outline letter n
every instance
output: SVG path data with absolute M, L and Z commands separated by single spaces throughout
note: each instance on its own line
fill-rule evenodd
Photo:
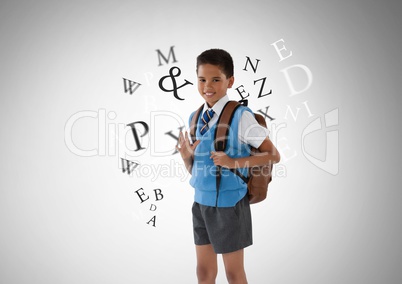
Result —
M 255 60 L 257 61 L 255 67 L 254 66 L 251 61 L 249 57 L 247 55 L 246 57 L 247 59 L 246 64 L 243 70 L 246 71 L 247 71 L 247 67 L 248 63 L 250 64 L 252 69 L 253 69 L 254 73 L 256 73 L 258 66 L 258 64 L 260 60 L 258 59 Z

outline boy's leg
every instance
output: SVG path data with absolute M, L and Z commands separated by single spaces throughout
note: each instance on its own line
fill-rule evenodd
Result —
M 199 284 L 215 284 L 215 280 L 217 275 L 218 268 L 217 267 L 217 255 L 214 250 L 211 244 L 205 245 L 196 245 L 197 265 L 197 276 Z
M 227 279 L 230 284 L 247 284 L 246 274 L 244 268 L 244 249 L 242 249 L 234 252 L 223 254 L 222 255 L 225 267 L 226 275 Z

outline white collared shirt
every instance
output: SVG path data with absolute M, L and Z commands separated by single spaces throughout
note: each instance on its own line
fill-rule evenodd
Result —
M 269 134 L 269 130 L 260 125 L 259 124 L 252 113 L 248 111 L 244 111 L 241 117 L 239 124 L 238 139 L 243 143 L 248 144 L 256 148 L 258 148 Z M 229 100 L 228 95 L 224 95 L 212 108 L 215 113 L 214 115 L 208 123 L 208 127 L 211 128 L 217 121 L 225 105 Z M 209 108 L 205 101 L 202 114 Z

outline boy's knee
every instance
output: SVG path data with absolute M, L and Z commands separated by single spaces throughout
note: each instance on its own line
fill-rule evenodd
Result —
M 226 277 L 229 283 L 243 284 L 247 284 L 246 276 L 244 270 L 243 271 L 239 270 L 226 270 Z
M 197 268 L 197 277 L 200 283 L 201 282 L 205 282 L 215 280 L 217 275 L 217 268 L 213 267 L 206 266 L 202 265 L 198 265 Z

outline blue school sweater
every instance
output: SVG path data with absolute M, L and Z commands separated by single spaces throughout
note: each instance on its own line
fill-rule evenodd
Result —
M 195 191 L 194 200 L 198 203 L 203 205 L 221 207 L 230 207 L 235 206 L 237 202 L 243 198 L 247 192 L 247 184 L 238 176 L 226 168 L 222 168 L 222 172 L 219 190 L 217 192 L 216 183 L 216 176 L 218 167 L 214 165 L 213 161 L 210 157 L 211 151 L 215 151 L 214 142 L 215 131 L 217 124 L 216 122 L 203 136 L 200 132 L 201 127 L 201 115 L 200 115 L 196 132 L 196 136 L 197 140 L 201 140 L 196 149 L 194 155 L 194 159 L 192 169 L 192 176 L 189 183 L 194 187 Z M 232 158 L 237 158 L 250 156 L 250 146 L 239 141 L 238 136 L 238 129 L 241 116 L 244 111 L 248 111 L 253 112 L 247 107 L 241 106 L 236 109 L 230 128 L 225 153 Z M 238 170 L 247 178 L 247 168 L 242 168 Z M 190 116 L 189 122 L 196 113 L 194 111 Z

